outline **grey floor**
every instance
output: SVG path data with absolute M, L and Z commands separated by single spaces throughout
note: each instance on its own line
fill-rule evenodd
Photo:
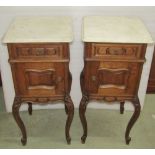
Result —
M 11 113 L 6 113 L 4 108 L 4 102 L 2 92 L 0 89 L 0 110 L 1 108 L 0 117 L 0 148 L 66 148 L 70 149 L 77 148 L 126 148 L 124 149 L 133 148 L 155 148 L 155 95 L 147 95 L 144 108 L 141 114 L 139 119 L 136 123 L 131 132 L 132 139 L 130 145 L 125 145 L 124 134 L 125 130 L 128 122 L 133 112 L 126 112 L 122 115 L 118 113 L 120 112 L 116 110 L 103 110 L 87 109 L 86 115 L 88 124 L 88 136 L 85 144 L 81 144 L 80 139 L 82 132 L 82 128 L 78 114 L 78 110 L 76 108 L 74 119 L 72 124 L 70 133 L 72 138 L 71 146 L 66 144 L 65 137 L 65 132 L 64 134 L 65 127 L 66 115 L 64 109 L 54 110 L 37 110 L 33 111 L 33 115 L 29 117 L 28 112 L 21 112 L 21 116 L 25 124 L 27 131 L 28 141 L 26 146 L 22 146 L 20 142 L 21 134 L 19 129 L 13 118 Z
M 0 87 L 0 112 L 4 112 L 5 110 L 4 98 L 3 93 L 2 87 Z

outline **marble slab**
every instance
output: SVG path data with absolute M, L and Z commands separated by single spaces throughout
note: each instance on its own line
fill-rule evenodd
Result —
M 70 17 L 57 16 L 57 17 L 50 16 L 48 17 L 41 17 L 37 16 L 35 17 L 17 17 L 10 26 L 4 37 L 2 41 L 4 43 L 17 43 L 36 42 L 70 42 L 74 39 L 73 38 L 72 21 Z
M 83 18 L 82 33 L 82 40 L 85 42 L 98 42 L 125 43 L 154 43 L 154 42 L 150 34 L 145 26 L 142 21 L 138 18 L 123 17 L 119 16 L 115 17 L 111 16 L 87 16 Z

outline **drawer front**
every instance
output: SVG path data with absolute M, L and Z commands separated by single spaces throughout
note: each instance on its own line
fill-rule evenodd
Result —
M 12 44 L 10 47 L 11 49 L 9 53 L 10 53 L 10 58 L 15 59 L 39 59 L 37 60 L 44 59 L 60 59 L 67 58 L 68 56 L 68 44 L 62 43 L 59 43 L 55 44 Z
M 112 62 L 87 62 L 86 69 L 85 68 L 86 74 L 85 78 L 89 78 L 84 80 L 88 82 L 86 82 L 86 89 L 89 93 L 90 94 L 95 94 L 107 96 L 130 96 L 134 95 L 138 88 L 140 78 L 141 68 L 141 64 L 139 63 L 130 63 Z
M 114 59 L 135 59 L 144 58 L 145 56 L 145 50 L 142 49 L 145 47 L 145 46 L 141 44 L 110 44 L 94 43 L 89 43 L 92 44 L 88 46 L 91 46 L 89 50 L 87 47 L 88 50 L 86 52 L 88 57 L 93 58 L 101 59 L 102 58 L 109 59 L 107 58 Z
M 65 65 L 62 63 L 16 63 L 12 65 L 12 69 L 13 77 L 16 93 L 18 95 L 25 97 L 44 97 L 58 95 L 63 95 L 65 91 Z

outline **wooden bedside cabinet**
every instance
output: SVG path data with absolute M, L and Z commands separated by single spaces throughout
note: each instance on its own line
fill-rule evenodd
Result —
M 85 17 L 83 21 L 83 34 L 82 38 L 84 42 L 84 68 L 81 74 L 81 88 L 83 96 L 80 103 L 79 112 L 80 117 L 83 127 L 84 132 L 81 139 L 84 144 L 87 136 L 87 122 L 85 116 L 86 108 L 89 101 L 94 100 L 104 100 L 108 102 L 116 101 L 120 102 L 120 113 L 122 114 L 124 110 L 124 105 L 125 101 L 132 101 L 135 111 L 128 124 L 126 129 L 125 136 L 126 144 L 130 144 L 129 143 L 131 139 L 129 135 L 131 129 L 138 118 L 140 113 L 141 108 L 138 95 L 138 91 L 141 75 L 143 64 L 145 61 L 145 54 L 148 41 L 149 42 L 153 42 L 152 39 L 140 20 L 136 19 L 129 18 L 123 17 L 111 17 L 93 16 Z
M 28 109 L 30 116 L 32 113 L 32 105 L 35 103 L 43 103 L 41 104 L 49 103 L 49 101 L 64 101 L 66 113 L 68 116 L 65 130 L 67 143 L 69 144 L 71 140 L 69 133 L 70 128 L 74 113 L 74 106 L 70 94 L 72 78 L 71 74 L 69 70 L 69 44 L 72 40 L 72 30 L 71 19 L 67 17 L 25 17 L 21 18 L 17 18 L 10 27 L 4 38 L 3 42 L 7 43 L 9 54 L 9 62 L 11 66 L 12 73 L 15 91 L 15 97 L 12 109 L 13 115 L 22 133 L 22 137 L 21 141 L 24 146 L 27 141 L 27 136 L 25 127 L 23 122 L 20 117 L 19 113 L 19 109 L 22 103 L 24 102 L 28 103 Z

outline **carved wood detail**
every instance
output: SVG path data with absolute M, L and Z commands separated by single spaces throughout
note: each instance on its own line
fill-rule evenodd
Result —
M 100 68 L 99 67 L 97 76 L 98 78 L 98 84 L 100 88 L 111 88 L 111 87 L 119 89 L 126 89 L 128 84 L 129 72 L 129 70 L 125 68 L 124 69 L 122 68 L 123 69 L 119 68 L 121 69 L 115 68 L 117 69 L 104 68 Z
M 25 72 L 26 79 L 28 84 L 28 89 L 54 89 L 56 84 L 56 79 L 55 70 L 53 69 L 40 70 L 32 69 L 26 69 Z M 59 81 L 62 79 L 58 79 Z
M 128 49 L 116 47 L 114 48 L 115 47 L 112 48 L 110 47 L 106 49 L 106 54 L 111 55 L 127 55 L 127 50 Z M 133 49 L 132 52 L 131 51 L 128 55 L 132 55 L 133 53 Z M 103 54 L 100 52 L 100 49 L 98 53 L 101 54 L 99 53 Z
M 30 57 L 46 56 L 54 56 L 58 57 L 61 56 L 61 47 L 57 46 L 53 47 L 43 48 L 42 47 L 38 48 L 33 48 L 21 47 L 17 47 L 17 56 L 20 57 L 24 57 L 28 56 L 28 57 L 32 56 Z
M 127 45 L 123 44 L 117 45 L 119 44 L 113 44 L 111 47 L 111 44 L 105 44 L 97 43 L 93 43 L 92 46 L 92 56 L 97 57 L 101 57 L 106 56 L 104 57 L 110 56 L 114 56 L 116 58 L 122 57 L 127 58 L 125 57 L 132 58 L 139 58 L 141 56 L 140 51 L 142 47 L 140 46 L 142 45 Z
M 136 50 L 137 52 L 136 47 L 130 48 L 132 47 L 125 47 L 127 48 L 121 47 L 94 47 L 95 49 L 94 53 L 96 54 L 94 55 L 116 55 L 114 56 L 121 55 L 127 55 L 132 56 L 130 55 L 135 56 L 136 56 Z

